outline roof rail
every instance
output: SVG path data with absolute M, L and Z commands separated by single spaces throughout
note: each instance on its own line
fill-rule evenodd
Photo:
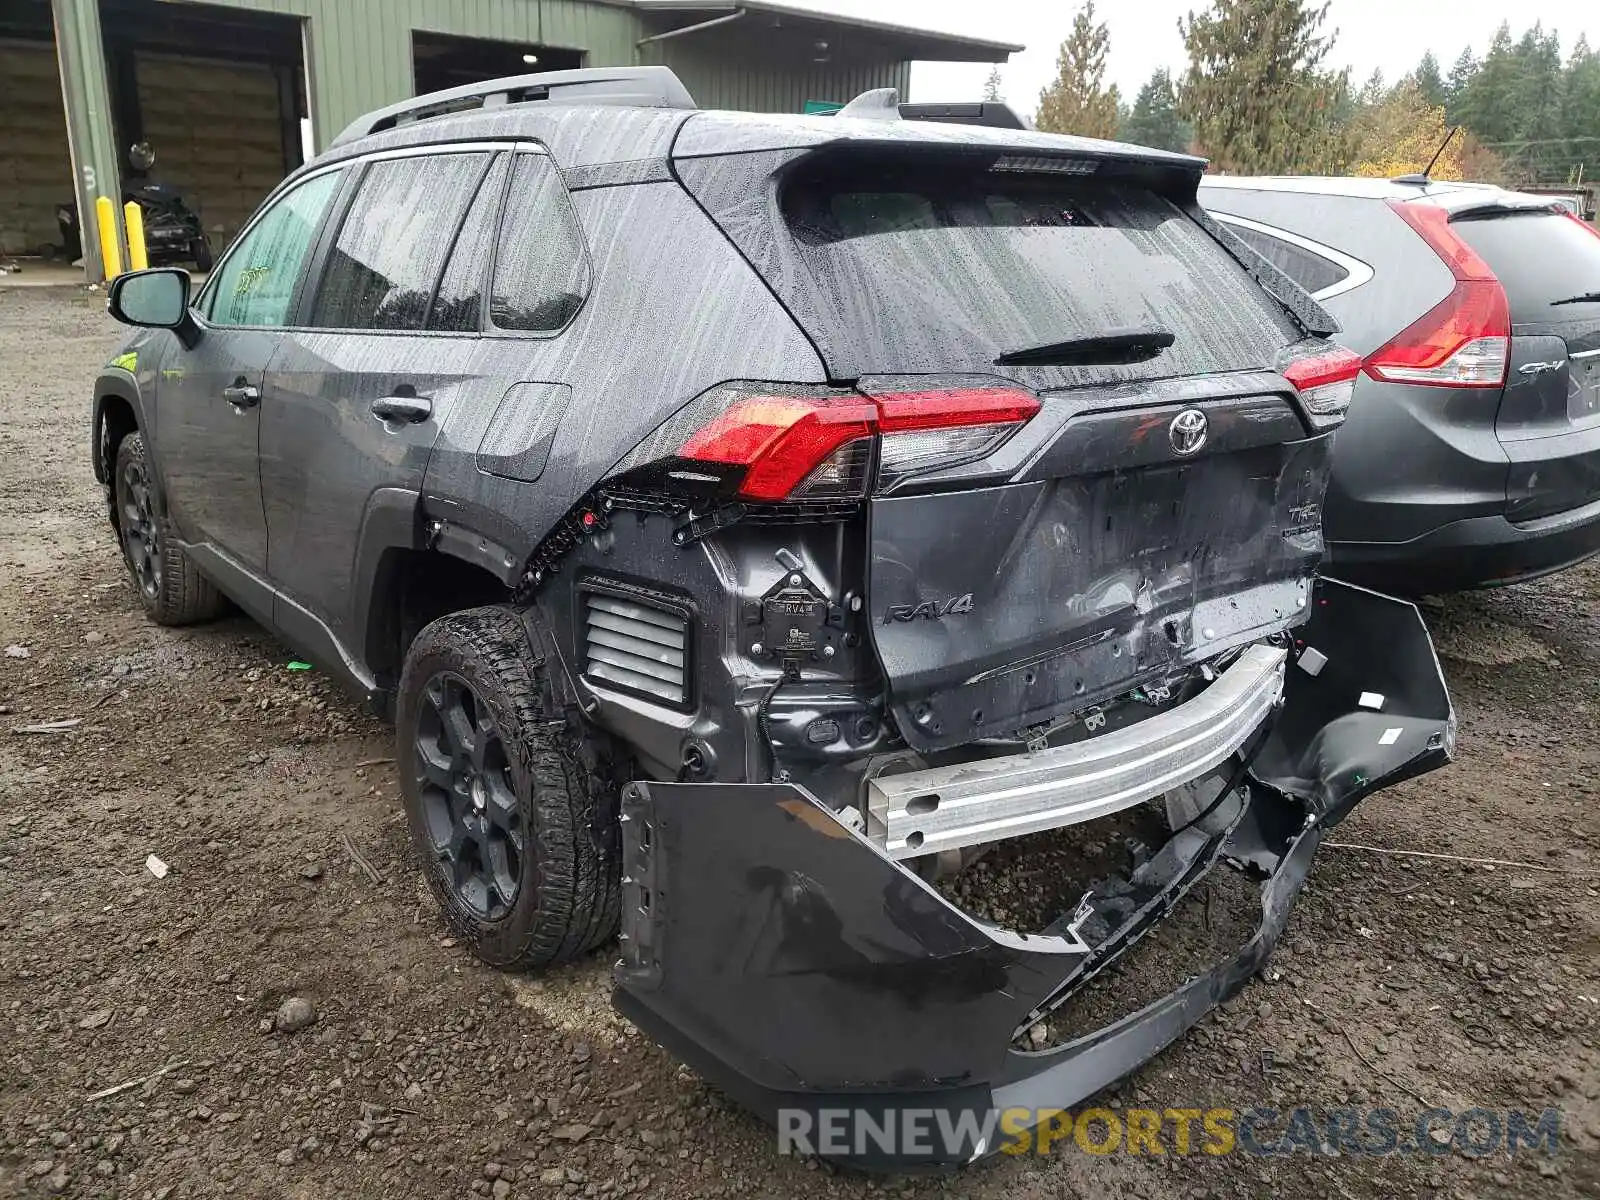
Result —
M 695 101 L 674 72 L 666 66 L 644 66 L 563 70 L 507 77 L 426 94 L 368 113 L 350 124 L 330 145 L 337 147 L 378 132 L 420 120 L 476 109 L 543 101 L 566 103 L 685 109 L 696 109 Z

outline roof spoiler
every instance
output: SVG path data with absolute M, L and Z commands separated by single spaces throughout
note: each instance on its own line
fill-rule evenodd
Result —
M 998 100 L 960 103 L 911 103 L 899 105 L 902 119 L 954 123 L 1022 130 L 1030 127 L 1020 115 L 1008 105 Z
M 426 94 L 368 113 L 351 123 L 332 143 L 333 148 L 403 124 L 466 111 L 533 102 L 571 103 L 695 110 L 695 101 L 675 73 L 668 66 L 644 66 L 563 70 L 507 77 Z
M 1023 130 L 1030 127 L 1016 112 L 1003 102 L 989 101 L 951 103 L 900 103 L 898 90 L 893 87 L 869 90 L 857 96 L 832 115 L 837 116 L 881 120 L 911 120 L 940 122 Z

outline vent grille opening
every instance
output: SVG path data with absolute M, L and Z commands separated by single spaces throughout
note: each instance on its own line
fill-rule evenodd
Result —
M 584 673 L 596 681 L 650 697 L 672 706 L 687 704 L 688 621 L 681 614 L 622 597 L 586 591 L 584 595 Z

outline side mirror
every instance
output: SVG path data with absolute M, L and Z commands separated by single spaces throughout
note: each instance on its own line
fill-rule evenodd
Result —
M 186 270 L 174 268 L 156 268 L 122 274 L 113 281 L 108 293 L 108 310 L 115 319 L 132 326 L 176 329 L 183 321 L 187 313 L 191 280 Z
M 186 347 L 192 346 L 199 330 L 189 312 L 191 281 L 188 271 L 177 268 L 153 268 L 119 275 L 111 284 L 108 295 L 108 312 L 118 321 L 136 327 L 163 328 L 175 330 Z

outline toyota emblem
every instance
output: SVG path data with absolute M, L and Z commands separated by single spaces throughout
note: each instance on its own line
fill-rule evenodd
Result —
M 1180 456 L 1189 456 L 1199 451 L 1207 440 L 1209 423 L 1206 414 L 1198 408 L 1187 408 L 1176 415 L 1169 425 L 1169 436 L 1173 450 Z

